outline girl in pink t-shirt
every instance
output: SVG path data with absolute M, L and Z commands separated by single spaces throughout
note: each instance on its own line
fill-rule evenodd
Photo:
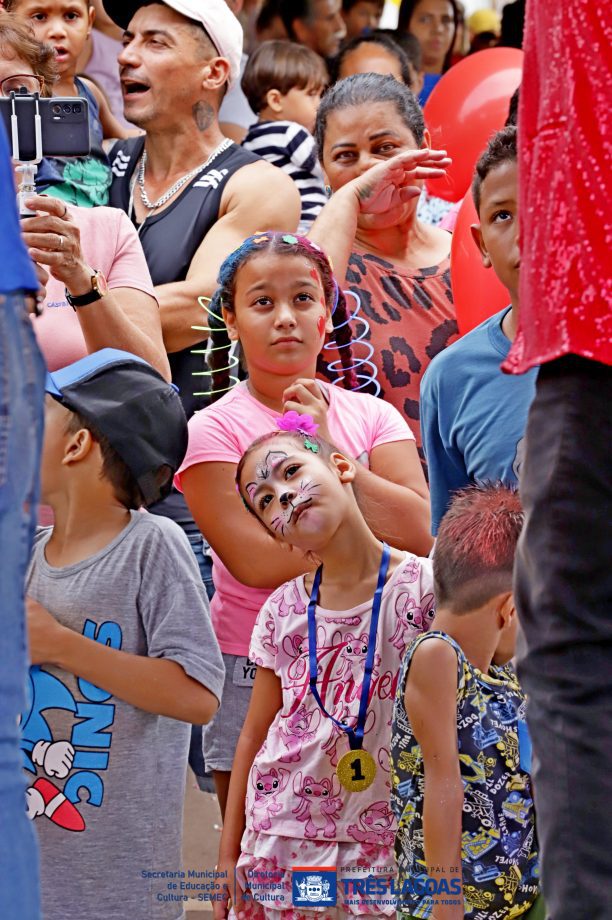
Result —
M 260 610 L 251 641 L 251 658 L 258 664 L 252 698 L 236 752 L 220 848 L 219 869 L 228 871 L 228 889 L 237 915 L 243 909 L 246 917 L 300 920 L 321 915 L 308 910 L 308 896 L 297 902 L 292 887 L 292 867 L 337 867 L 337 906 L 352 916 L 396 916 L 393 890 L 395 822 L 390 807 L 390 724 L 399 668 L 407 643 L 428 628 L 433 614 L 433 585 L 431 561 L 389 547 L 374 536 L 361 513 L 354 492 L 358 465 L 316 434 L 316 426 L 308 416 L 290 412 L 276 422 L 282 430 L 258 438 L 241 459 L 236 480 L 246 506 L 271 537 L 294 548 L 294 555 L 320 559 L 318 572 L 300 576 L 276 590 Z M 374 875 L 383 887 L 367 894 L 353 883 Z M 215 918 L 226 917 L 227 904 L 215 907 Z M 324 918 L 338 916 L 331 908 Z
M 315 380 L 317 360 L 327 334 L 333 330 L 332 312 L 342 315 L 344 304 L 325 254 L 308 240 L 288 234 L 268 232 L 251 237 L 220 267 L 220 287 L 209 310 L 226 324 L 230 340 L 239 341 L 249 377 L 189 421 L 189 449 L 176 478 L 199 528 L 212 547 L 216 593 L 211 603 L 214 626 L 225 658 L 227 677 L 221 709 L 203 734 L 206 764 L 213 770 L 220 803 L 223 811 L 235 747 L 246 711 L 256 668 L 248 659 L 250 636 L 259 610 L 274 588 L 312 568 L 311 562 L 277 544 L 244 509 L 234 486 L 237 463 L 254 437 L 275 430 L 275 417 L 287 409 L 310 414 L 319 424 L 322 435 L 359 462 L 356 484 L 370 528 L 391 545 L 425 555 L 431 547 L 428 493 L 412 433 L 398 411 L 379 399 Z M 346 388 L 356 385 L 348 349 L 344 349 L 342 382 Z M 217 370 L 231 363 L 214 337 Z M 213 376 L 213 392 L 226 389 L 218 372 Z

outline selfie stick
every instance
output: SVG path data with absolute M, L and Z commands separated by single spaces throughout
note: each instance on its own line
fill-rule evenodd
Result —
M 18 123 L 15 100 L 15 92 L 11 92 L 11 122 L 12 160 L 20 164 L 16 167 L 16 171 L 22 175 L 17 196 L 17 200 L 20 217 L 36 216 L 36 212 L 26 207 L 25 200 L 36 193 L 35 180 L 38 168 L 37 164 L 41 162 L 43 154 L 41 118 L 39 110 L 39 93 L 34 93 L 35 105 L 35 114 L 34 118 L 35 132 L 35 142 L 36 148 L 35 159 L 28 161 L 21 161 L 18 134 Z

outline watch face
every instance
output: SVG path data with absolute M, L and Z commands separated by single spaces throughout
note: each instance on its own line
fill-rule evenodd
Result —
M 102 272 L 97 271 L 92 280 L 92 289 L 98 292 L 101 297 L 105 295 L 108 291 L 108 287 L 106 279 Z

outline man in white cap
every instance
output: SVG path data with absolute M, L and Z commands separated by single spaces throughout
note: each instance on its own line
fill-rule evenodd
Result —
M 198 327 L 206 326 L 207 317 L 197 298 L 213 296 L 219 265 L 249 235 L 261 229 L 296 229 L 300 211 L 299 196 L 292 181 L 281 171 L 224 138 L 218 123 L 218 110 L 228 88 L 239 76 L 242 48 L 242 28 L 224 0 L 168 0 L 149 4 L 140 0 L 105 0 L 105 10 L 124 31 L 124 45 L 119 61 L 126 118 L 146 131 L 146 135 L 118 142 L 112 150 L 113 181 L 110 204 L 125 210 L 138 228 L 159 301 L 165 345 L 169 353 L 174 382 L 178 384 L 188 416 L 207 402 L 205 397 L 194 397 L 194 391 L 206 391 L 208 378 L 192 374 L 206 370 L 203 355 L 191 353 L 207 336 Z

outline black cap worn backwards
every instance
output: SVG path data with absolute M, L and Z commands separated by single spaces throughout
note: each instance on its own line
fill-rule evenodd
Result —
M 136 480 L 147 506 L 165 497 L 171 490 L 173 476 L 186 454 L 188 438 L 187 422 L 177 388 L 168 382 L 146 361 L 128 352 L 107 348 L 92 354 L 64 368 L 47 374 L 46 391 L 69 409 L 76 412 L 93 425 L 107 440 L 124 462 Z M 168 476 L 162 475 L 165 467 Z

